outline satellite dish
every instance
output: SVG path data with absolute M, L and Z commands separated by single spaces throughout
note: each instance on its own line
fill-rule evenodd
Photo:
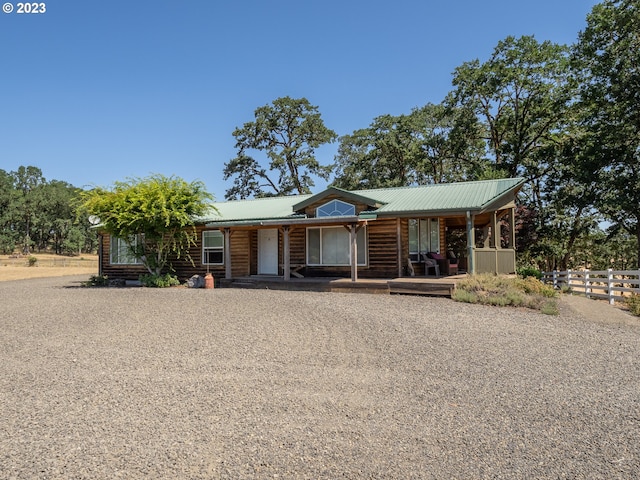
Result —
M 88 218 L 89 223 L 92 225 L 98 225 L 101 221 L 99 217 L 95 215 L 90 215 Z

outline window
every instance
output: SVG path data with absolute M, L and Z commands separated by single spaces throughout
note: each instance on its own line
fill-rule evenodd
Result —
M 224 264 L 224 237 L 222 232 L 216 230 L 214 231 L 203 231 L 203 244 L 202 263 L 205 265 L 220 265 Z
M 439 222 L 437 218 L 429 219 L 409 219 L 409 251 L 411 260 L 415 262 L 421 261 L 420 254 L 430 252 L 437 252 L 440 250 L 439 231 Z
M 351 216 L 355 215 L 355 206 L 339 200 L 335 199 L 317 208 L 316 213 L 316 217 L 323 217 L 346 216 Z
M 113 236 L 110 236 L 110 263 L 116 265 L 116 264 L 123 265 L 131 265 L 142 264 L 142 261 L 134 255 L 134 252 L 137 248 L 140 241 L 140 236 L 135 236 L 125 239 Z
M 307 265 L 314 265 L 347 266 L 351 264 L 350 233 L 347 229 L 342 226 L 336 227 L 320 227 L 307 229 Z M 367 250 L 366 239 L 366 227 L 361 227 L 356 234 L 357 248 L 357 261 L 358 265 L 366 265 L 366 254 Z

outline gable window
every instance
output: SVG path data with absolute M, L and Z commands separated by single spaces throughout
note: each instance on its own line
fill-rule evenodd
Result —
M 140 236 L 136 235 L 125 239 L 113 236 L 110 237 L 110 263 L 113 265 L 135 265 L 142 264 L 142 261 L 134 255 L 134 253 L 140 241 Z
M 205 265 L 220 265 L 224 264 L 224 237 L 221 231 L 215 230 L 210 231 L 203 231 L 203 242 L 202 263 Z
M 347 266 L 351 264 L 350 232 L 343 226 L 335 227 L 316 227 L 307 229 L 307 264 L 312 265 L 335 266 Z M 357 243 L 357 265 L 366 265 L 366 254 L 367 250 L 366 239 L 366 227 L 363 227 L 358 230 L 356 239 Z
M 356 215 L 355 214 L 355 206 L 351 204 L 344 202 L 340 200 L 335 199 L 321 206 L 316 209 L 316 217 L 352 216 Z
M 409 249 L 410 259 L 415 262 L 422 260 L 420 255 L 430 252 L 439 252 L 440 248 L 439 229 L 439 220 L 436 218 L 428 219 L 409 219 Z

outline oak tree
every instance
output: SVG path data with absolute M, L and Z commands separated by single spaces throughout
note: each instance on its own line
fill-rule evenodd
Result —
M 226 199 L 242 199 L 250 197 L 275 196 L 310 193 L 315 177 L 327 180 L 332 172 L 332 165 L 323 165 L 315 158 L 315 149 L 324 144 L 333 142 L 337 137 L 336 133 L 325 126 L 317 107 L 312 105 L 306 98 L 294 99 L 287 96 L 276 99 L 270 104 L 257 108 L 254 113 L 255 119 L 234 130 L 233 135 L 236 140 L 237 156 L 225 164 L 224 172 L 224 180 L 234 177 L 233 186 L 226 191 Z

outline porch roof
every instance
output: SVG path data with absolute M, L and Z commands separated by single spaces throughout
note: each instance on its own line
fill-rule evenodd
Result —
M 309 223 L 310 218 L 299 212 L 301 208 L 325 196 L 327 192 L 335 193 L 343 191 L 346 200 L 368 199 L 376 204 L 372 209 L 361 213 L 359 219 L 382 217 L 415 215 L 420 216 L 440 216 L 458 214 L 463 214 L 468 211 L 474 214 L 479 214 L 512 202 L 517 192 L 525 182 L 522 178 L 503 179 L 380 189 L 345 191 L 331 187 L 317 195 L 300 195 L 221 202 L 213 203 L 210 213 L 196 220 L 209 226 L 258 225 L 280 223 L 286 224 L 301 223 Z

